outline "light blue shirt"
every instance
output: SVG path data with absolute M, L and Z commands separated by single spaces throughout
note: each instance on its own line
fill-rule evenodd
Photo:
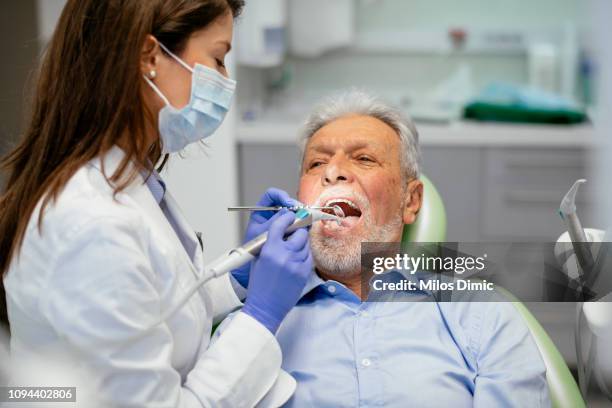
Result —
M 151 174 L 147 176 L 145 175 L 145 182 L 153 197 L 160 207 L 161 210 L 178 237 L 181 243 L 190 257 L 191 257 L 196 249 L 196 245 L 194 245 L 194 241 L 179 228 L 176 221 L 168 209 L 164 199 L 167 189 L 165 183 L 157 171 L 153 170 Z M 197 238 L 199 239 L 201 245 L 200 237 Z
M 361 302 L 354 293 L 336 281 L 324 281 L 313 273 L 297 306 L 288 315 L 276 334 L 283 352 L 283 366 L 298 382 L 297 390 L 286 407 L 379 407 L 550 407 L 544 364 L 528 329 L 511 303 L 479 302 L 440 303 L 432 302 Z
M 149 175 L 143 173 L 143 177 L 145 177 L 145 182 L 148 188 L 151 192 L 154 198 L 158 204 L 161 204 L 162 200 L 164 197 L 166 191 L 166 187 L 165 183 L 157 171 L 153 170 Z

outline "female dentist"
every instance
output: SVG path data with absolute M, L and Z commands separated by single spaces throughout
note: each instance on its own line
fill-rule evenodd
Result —
M 280 382 L 281 351 L 273 335 L 286 314 L 294 306 L 313 267 L 306 230 L 300 229 L 286 239 L 285 230 L 295 220 L 292 212 L 282 212 L 268 219 L 262 213 L 251 218 L 246 239 L 268 230 L 269 239 L 253 264 L 208 282 L 183 307 L 159 325 L 154 323 L 181 298 L 192 284 L 204 274 L 201 247 L 155 170 L 154 164 L 165 164 L 168 155 L 210 135 L 220 125 L 229 107 L 236 83 L 228 78 L 223 59 L 231 47 L 233 21 L 243 8 L 243 0 L 68 0 L 40 68 L 30 123 L 21 142 L 2 162 L 9 175 L 6 189 L 0 200 L 0 270 L 3 274 L 11 336 L 11 354 L 15 360 L 67 356 L 62 362 L 84 372 L 101 406 L 152 407 L 255 406 Z M 237 281 L 248 287 L 245 305 L 214 344 L 209 344 L 212 323 L 240 306 Z M 262 197 L 261 205 L 296 205 L 283 191 L 271 189 Z M 194 189 L 201 175 L 194 175 Z M 290 395 L 281 393 L 280 403 Z

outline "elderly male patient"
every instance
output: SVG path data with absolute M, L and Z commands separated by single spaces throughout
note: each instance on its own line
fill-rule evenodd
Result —
M 510 303 L 367 302 L 361 288 L 360 263 L 361 241 L 396 242 L 401 240 L 403 226 L 414 222 L 421 204 L 423 187 L 419 179 L 419 159 L 417 133 L 414 125 L 397 111 L 377 99 L 359 91 L 353 91 L 328 100 L 312 113 L 305 128 L 302 166 L 298 197 L 302 202 L 313 205 L 340 205 L 348 217 L 340 226 L 333 222 L 318 223 L 311 228 L 311 245 L 316 268 L 297 306 L 290 312 L 277 333 L 283 352 L 283 368 L 297 380 L 297 390 L 287 406 L 304 407 L 352 407 L 381 406 L 404 407 L 544 407 L 550 405 L 543 362 L 527 328 Z M 446 171 L 453 172 L 452 162 Z

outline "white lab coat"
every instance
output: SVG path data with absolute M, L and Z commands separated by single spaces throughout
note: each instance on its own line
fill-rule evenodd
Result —
M 102 406 L 141 407 L 252 407 L 265 398 L 267 405 L 280 405 L 293 393 L 295 382 L 280 370 L 281 352 L 275 337 L 262 325 L 246 314 L 238 313 L 214 344 L 210 344 L 211 325 L 241 304 L 232 287 L 228 275 L 210 281 L 165 323 L 146 330 L 165 310 L 170 309 L 203 271 L 202 251 L 197 240 L 169 193 L 165 195 L 168 211 L 189 238 L 184 247 L 140 175 L 126 190 L 115 197 L 102 172 L 112 175 L 125 153 L 116 146 L 106 154 L 104 160 L 95 159 L 79 170 L 71 179 L 54 204 L 46 210 L 40 236 L 36 226 L 38 207 L 31 219 L 19 257 L 14 259 L 5 277 L 8 311 L 11 324 L 11 354 L 16 361 L 37 356 L 67 355 L 76 362 L 74 370 L 86 370 L 89 384 L 98 395 Z M 197 185 L 198 175 L 194 175 L 194 189 Z

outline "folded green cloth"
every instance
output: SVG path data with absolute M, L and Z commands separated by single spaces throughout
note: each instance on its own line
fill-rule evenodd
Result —
M 493 83 L 486 87 L 481 94 L 468 104 L 464 109 L 464 118 L 485 121 L 517 122 L 524 123 L 567 124 L 573 124 L 585 122 L 588 118 L 584 110 L 573 103 L 556 95 L 503 83 Z

